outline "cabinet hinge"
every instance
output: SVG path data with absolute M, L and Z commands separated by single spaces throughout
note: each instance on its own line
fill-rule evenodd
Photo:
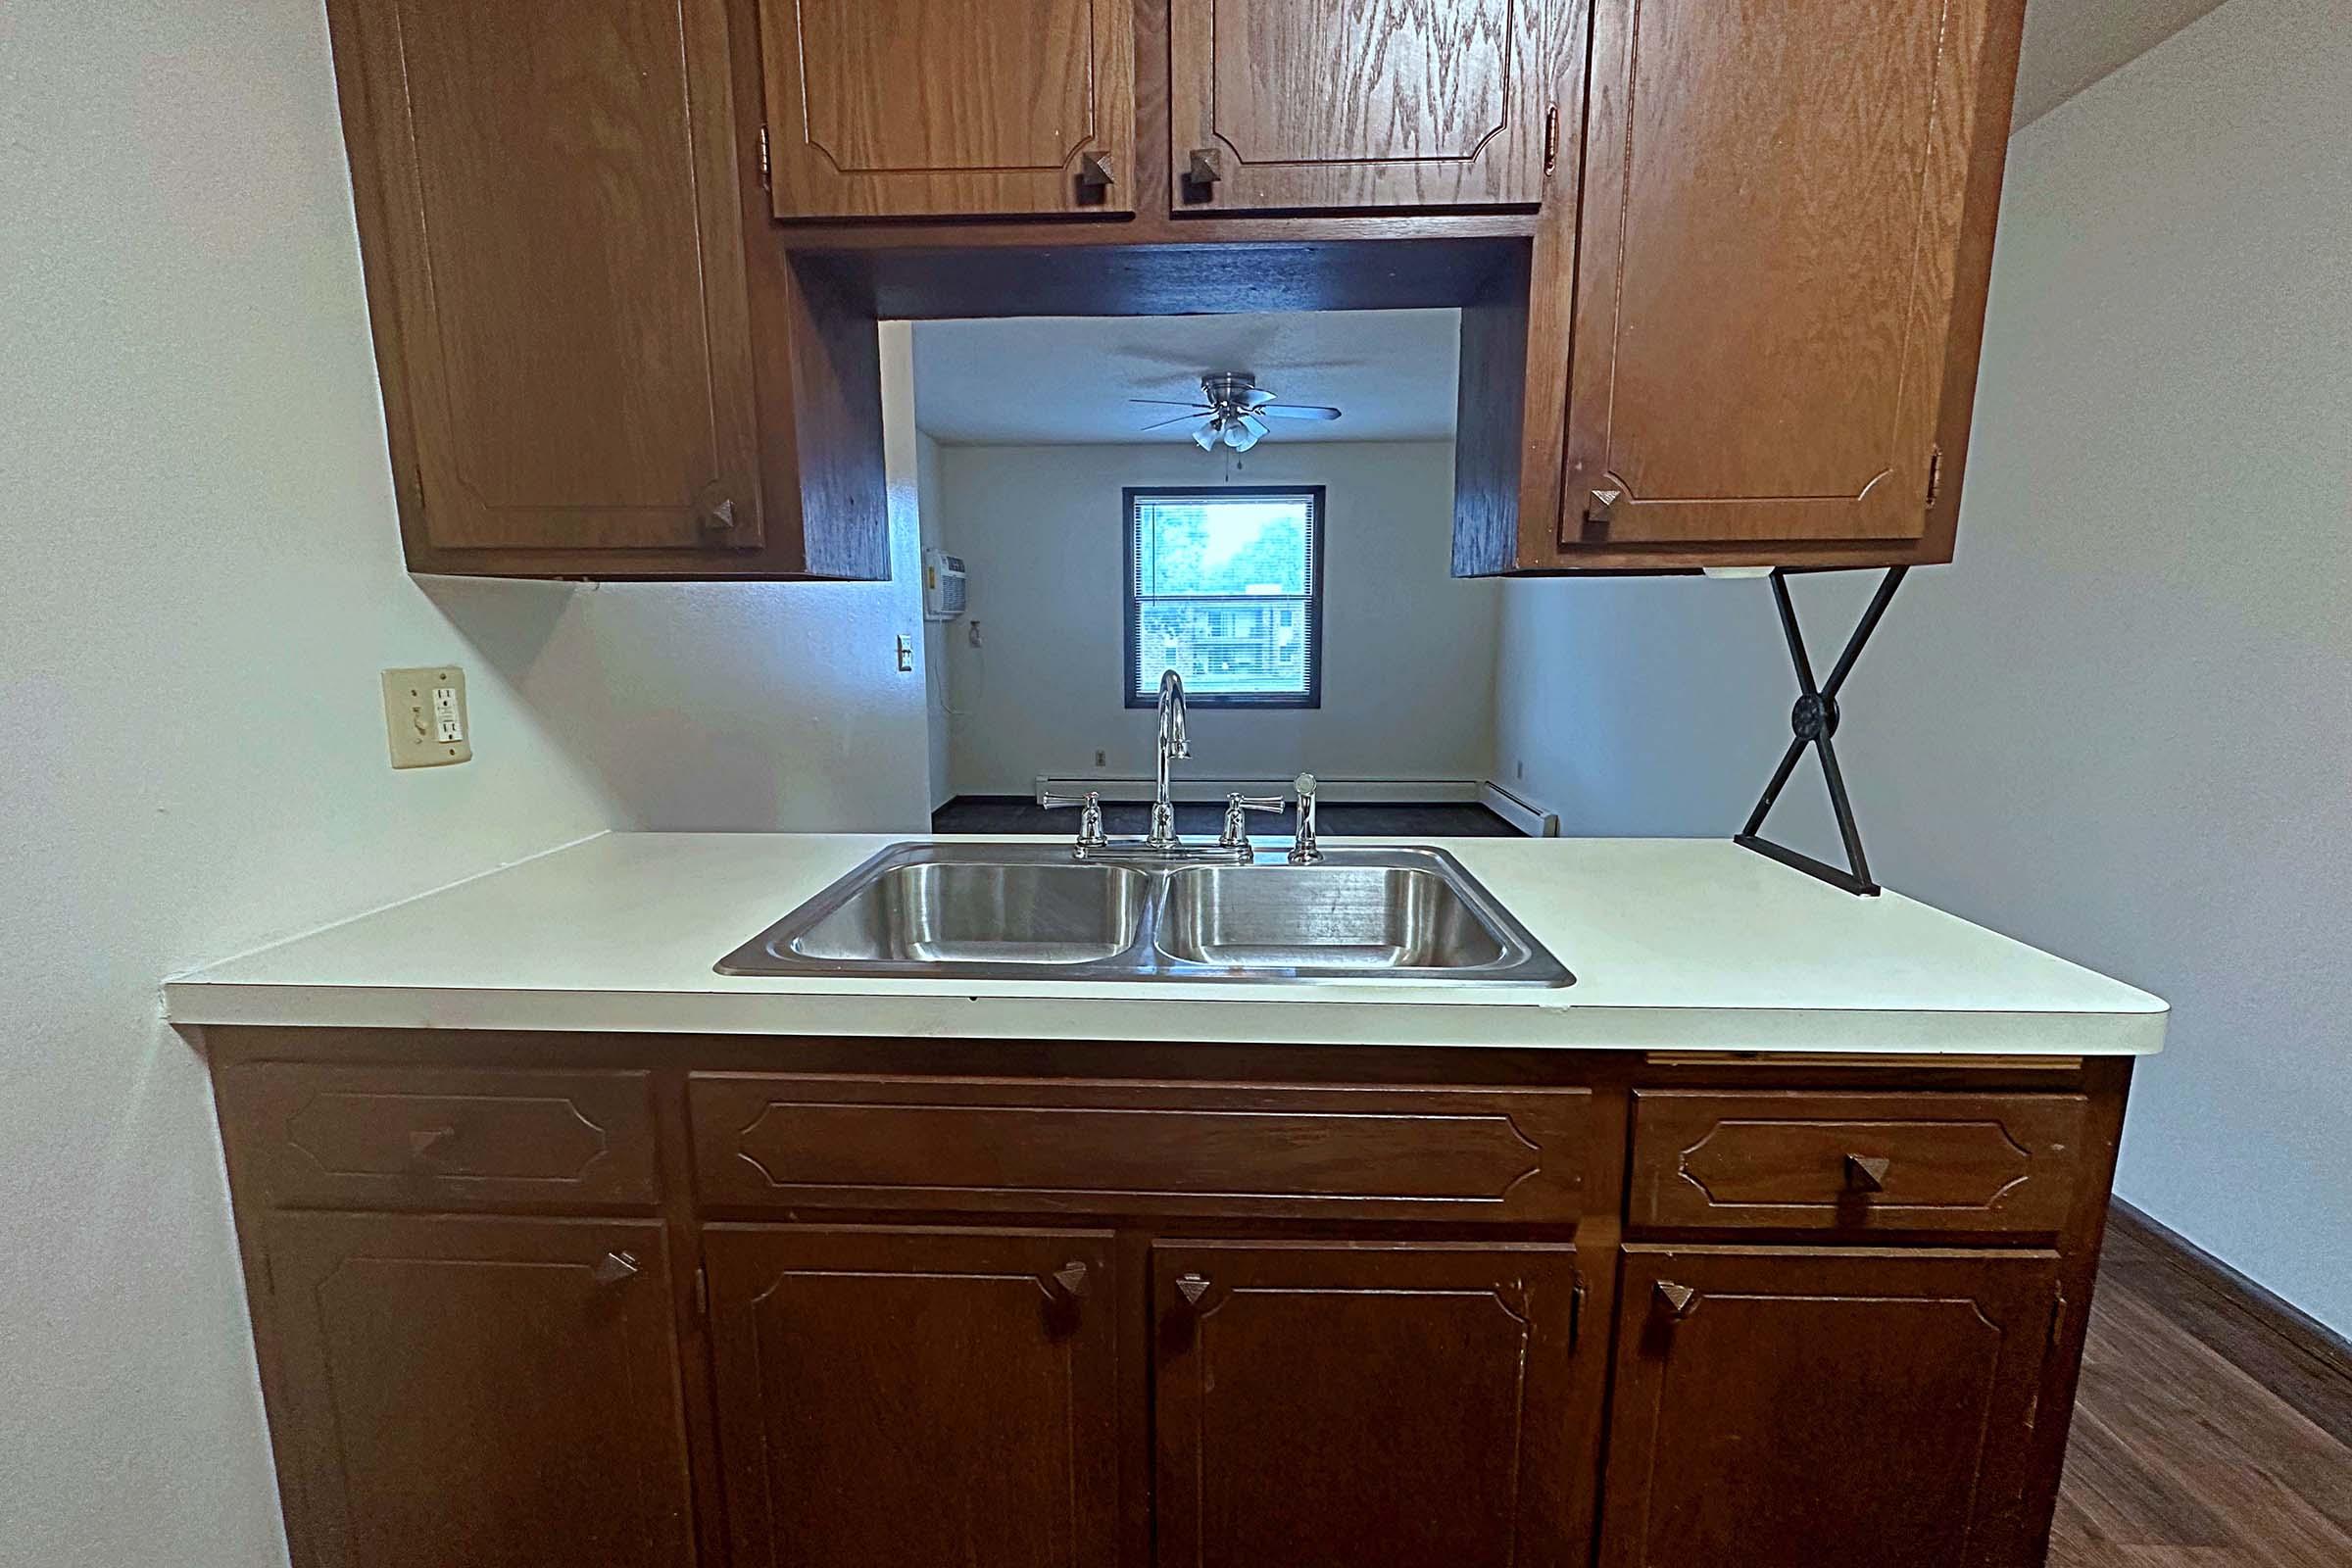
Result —
M 1544 124 L 1544 170 L 1545 173 L 1551 172 L 1556 166 L 1558 150 L 1559 130 L 1559 108 L 1556 103 L 1547 107 Z
M 698 1316 L 707 1318 L 709 1314 L 709 1291 L 707 1269 L 699 1265 L 695 1273 L 694 1294 L 695 1308 Z
M 762 189 L 772 189 L 772 181 L 769 131 L 767 125 L 763 124 L 759 129 L 759 171 Z
M 1928 473 L 1926 505 L 1931 508 L 1936 504 L 1939 494 L 1942 458 L 1940 446 L 1932 448 Z
M 1581 1328 L 1587 1297 L 1587 1286 L 1580 1272 L 1572 1286 L 1570 1305 L 1569 1332 L 1571 1354 L 1575 1352 L 1581 1339 Z

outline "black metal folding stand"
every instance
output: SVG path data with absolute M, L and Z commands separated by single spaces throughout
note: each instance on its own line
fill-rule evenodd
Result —
M 1858 896 L 1876 896 L 1882 890 L 1872 879 L 1833 743 L 1839 721 L 1838 694 L 1909 568 L 1890 567 L 1826 681 L 1817 686 L 1783 570 L 1775 568 L 1770 579 L 1800 690 L 1791 714 L 1792 741 L 1745 825 L 1733 842 Z M 1816 748 L 1850 869 L 1839 868 L 1759 836 L 1766 818 L 1808 746 Z

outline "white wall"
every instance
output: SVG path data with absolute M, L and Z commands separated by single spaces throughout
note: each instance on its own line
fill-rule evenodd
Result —
M 982 623 L 984 646 L 972 649 L 959 622 L 948 640 L 955 787 L 959 794 L 1026 795 L 1040 773 L 1094 774 L 1094 751 L 1106 751 L 1109 775 L 1151 773 L 1154 715 L 1123 707 L 1124 486 L 1324 483 L 1323 705 L 1318 710 L 1198 710 L 1192 719 L 1193 771 L 1202 776 L 1285 777 L 1303 768 L 1342 777 L 1485 778 L 1493 748 L 1493 688 L 1498 585 L 1450 578 L 1451 445 L 1437 443 L 1268 443 L 1232 466 L 1188 445 L 941 448 L 942 534 L 971 570 L 970 614 Z
M 2340 988 L 2352 943 L 2352 34 L 2340 0 L 2235 0 L 2030 127 L 2013 141 L 1957 564 L 1912 575 L 1850 684 L 1840 749 L 1875 868 L 1887 883 L 2156 991 L 2175 1004 L 2170 1050 L 2138 1073 L 2119 1184 L 2124 1197 L 2338 1329 L 2352 1332 L 2352 1187 L 2343 1152 L 2352 1118 L 2352 1032 Z M 1527 582 L 1506 590 L 1497 776 L 1525 758 L 1528 787 L 1577 832 L 1730 833 L 1743 817 L 1780 752 L 1792 686 L 1763 584 L 1682 581 L 1640 583 Z M 1860 577 L 1802 582 L 1797 597 L 1825 664 L 1872 586 Z M 1773 825 L 1820 854 L 1830 849 L 1819 782 L 1808 763 Z
M 159 1022 L 158 983 L 166 975 L 630 820 L 757 822 L 765 813 L 909 825 L 922 805 L 918 678 L 894 675 L 869 632 L 913 619 L 895 589 L 817 589 L 858 603 L 857 647 L 835 646 L 830 613 L 789 590 L 582 590 L 522 584 L 419 587 L 403 573 L 323 23 L 314 0 L 201 0 L 94 9 L 75 0 L 12 0 L 0 17 L 0 1559 L 51 1568 L 247 1568 L 284 1560 L 207 1080 L 195 1052 Z M 450 659 L 468 665 L 477 760 L 464 767 L 394 774 L 386 763 L 376 670 Z M 907 726 L 814 723 L 809 712 L 901 702 Z
M 923 629 L 929 802 L 934 810 L 953 797 L 951 734 L 951 700 L 947 646 L 951 622 L 926 622 Z M 920 542 L 924 548 L 943 548 L 943 500 L 940 466 L 940 445 L 928 434 L 917 431 L 916 442 Z

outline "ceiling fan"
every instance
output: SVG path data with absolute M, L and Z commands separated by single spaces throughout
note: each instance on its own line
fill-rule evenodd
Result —
M 1197 423 L 1191 438 L 1204 451 L 1212 451 L 1220 444 L 1236 452 L 1247 452 L 1268 431 L 1267 417 L 1337 420 L 1342 411 L 1333 407 L 1276 403 L 1273 394 L 1257 387 L 1252 373 L 1232 371 L 1203 373 L 1200 381 L 1202 397 L 1198 404 L 1131 397 L 1133 403 L 1184 409 L 1188 412 L 1144 426 L 1147 431 L 1188 421 Z

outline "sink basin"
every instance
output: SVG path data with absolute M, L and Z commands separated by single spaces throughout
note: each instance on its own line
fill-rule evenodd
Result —
M 1241 864 L 1193 864 L 1115 847 L 1082 862 L 1064 843 L 897 844 L 843 877 L 715 965 L 724 974 L 906 977 L 942 979 L 1118 979 L 1353 983 L 1400 980 L 1442 984 L 1564 986 L 1574 979 L 1450 855 L 1431 848 L 1334 849 L 1315 866 L 1295 867 L 1271 851 Z
M 1102 962 L 1131 948 L 1138 940 L 1149 882 L 1140 871 L 1099 864 L 949 861 L 889 865 L 852 889 L 836 906 L 784 945 L 796 956 L 841 964 L 996 965 L 1004 963 L 1064 965 Z
M 1184 868 L 1171 874 L 1155 939 L 1160 952 L 1181 962 L 1229 968 L 1306 969 L 1356 972 L 1406 968 L 1451 970 L 1494 967 L 1507 957 L 1503 942 L 1441 871 L 1408 866 L 1327 863 L 1302 867 L 1284 864 Z

